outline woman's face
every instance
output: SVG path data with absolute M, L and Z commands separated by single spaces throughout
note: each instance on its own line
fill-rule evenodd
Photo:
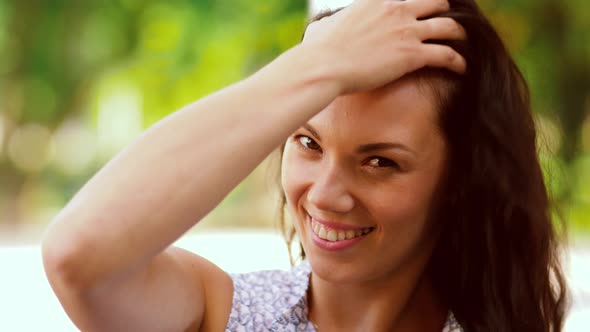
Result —
M 324 279 L 343 282 L 375 280 L 389 277 L 402 271 L 420 272 L 430 256 L 436 240 L 436 233 L 433 229 L 432 212 L 435 208 L 436 192 L 444 172 L 446 161 L 446 144 L 437 125 L 437 112 L 431 90 L 419 87 L 416 80 L 408 76 L 376 91 L 339 97 L 291 136 L 286 143 L 282 163 L 282 185 L 299 238 L 315 273 Z

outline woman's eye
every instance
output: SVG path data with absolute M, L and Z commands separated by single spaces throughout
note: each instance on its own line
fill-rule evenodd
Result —
M 384 158 L 380 157 L 373 157 L 369 159 L 368 164 L 373 167 L 379 168 L 388 167 L 392 167 L 398 169 L 399 169 L 399 165 L 395 162 L 389 159 Z
M 317 144 L 314 140 L 307 136 L 301 135 L 299 136 L 296 137 L 296 138 L 303 147 L 307 149 L 314 150 L 319 150 L 320 148 L 319 144 Z

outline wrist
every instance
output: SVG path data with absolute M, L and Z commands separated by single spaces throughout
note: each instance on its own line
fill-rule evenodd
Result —
M 332 61 L 328 59 L 327 53 L 312 45 L 298 44 L 280 56 L 276 61 L 280 63 L 287 69 L 286 73 L 292 78 L 297 78 L 301 84 L 308 86 L 316 87 L 333 99 L 344 93 L 344 85 Z

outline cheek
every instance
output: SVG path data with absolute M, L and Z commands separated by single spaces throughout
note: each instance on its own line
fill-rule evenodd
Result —
M 372 216 L 380 229 L 376 246 L 386 260 L 400 264 L 426 253 L 431 248 L 430 243 L 436 239 L 431 231 L 430 213 L 431 205 L 430 195 L 426 192 L 413 186 L 395 187 L 387 193 L 382 192 L 382 198 L 374 199 L 370 209 Z
M 439 186 L 443 172 L 444 160 L 444 154 L 433 156 L 429 158 L 426 167 L 416 170 L 412 173 L 402 176 L 388 187 L 384 187 L 380 190 L 379 197 L 373 197 L 374 204 L 376 213 L 382 221 L 394 227 L 415 227 L 422 228 L 432 216 L 433 211 L 437 197 L 436 193 Z
M 299 201 L 305 190 L 306 184 L 308 182 L 309 172 L 305 172 L 304 169 L 295 158 L 294 151 L 290 151 L 288 145 L 285 149 L 281 165 L 281 183 L 282 189 L 285 195 L 288 208 L 292 212 L 298 201 Z
M 369 206 L 371 206 L 370 210 L 372 215 L 384 229 L 393 228 L 418 227 L 422 227 L 427 220 L 431 206 L 432 198 L 430 186 L 420 186 L 415 184 L 415 181 L 410 181 L 414 184 L 403 184 L 391 185 L 387 188 L 380 190 L 375 190 L 363 196 L 370 198 L 366 201 Z
M 394 193 L 390 193 L 372 201 L 372 206 L 373 215 L 384 228 L 395 227 L 395 228 L 406 225 L 410 225 L 420 223 L 424 216 L 423 211 L 428 207 L 423 207 L 423 205 L 418 198 L 401 191 Z

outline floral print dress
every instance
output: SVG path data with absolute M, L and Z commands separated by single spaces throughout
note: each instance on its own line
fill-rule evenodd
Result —
M 287 271 L 279 270 L 260 271 L 242 274 L 230 274 L 234 284 L 233 302 L 229 319 L 225 332 L 317 332 L 308 317 L 306 296 L 311 270 L 309 262 L 307 260 Z M 442 332 L 464 332 L 451 312 L 450 312 Z

